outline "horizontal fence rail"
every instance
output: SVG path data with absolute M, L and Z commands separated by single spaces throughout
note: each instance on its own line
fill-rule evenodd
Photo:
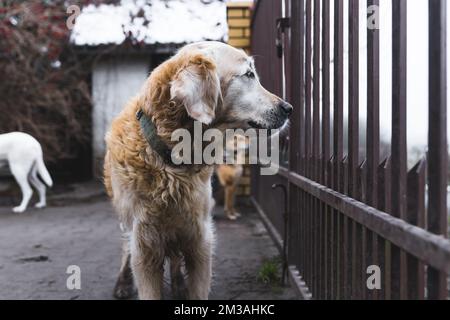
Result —
M 366 79 L 362 79 L 361 23 L 360 8 L 367 6 L 368 15 L 378 12 L 380 0 L 259 0 L 255 4 L 252 25 L 252 49 L 263 85 L 281 96 L 285 91 L 294 107 L 289 135 L 285 141 L 287 158 L 276 176 L 259 176 L 256 169 L 252 177 L 253 200 L 281 249 L 283 239 L 287 239 L 287 259 L 291 278 L 305 299 L 448 299 L 448 275 L 450 268 L 450 242 L 448 238 L 447 188 L 448 170 L 447 124 L 447 33 L 446 0 L 428 0 L 429 47 L 429 118 L 428 151 L 409 171 L 407 165 L 407 119 L 408 111 L 407 90 L 407 47 L 408 9 L 406 0 L 392 0 L 391 16 L 392 22 L 392 135 L 390 143 L 390 155 L 381 157 L 380 126 L 380 31 L 368 17 L 367 28 Z M 274 184 L 287 186 L 288 223 L 283 222 L 283 196 L 269 190 Z M 277 22 L 282 16 L 282 1 L 289 21 L 283 30 L 277 30 Z M 278 58 L 275 42 L 283 34 L 283 59 Z M 366 100 L 365 126 L 361 128 L 360 100 Z M 360 81 L 367 83 L 367 96 L 361 96 Z

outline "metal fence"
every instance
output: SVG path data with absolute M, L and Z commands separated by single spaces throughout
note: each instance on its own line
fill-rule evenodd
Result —
M 258 0 L 254 8 L 252 26 L 252 48 L 263 85 L 279 95 L 284 95 L 294 106 L 289 136 L 286 141 L 289 145 L 287 163 L 276 176 L 258 176 L 256 169 L 252 178 L 253 200 L 280 248 L 286 243 L 290 277 L 297 285 L 305 299 L 444 299 L 448 297 L 447 274 L 450 269 L 450 243 L 447 239 L 447 129 L 446 0 L 429 0 L 429 138 L 428 153 L 411 170 L 407 170 L 407 74 L 407 0 L 392 0 L 392 135 L 390 156 L 381 160 L 380 151 L 380 33 L 378 29 L 367 30 L 367 127 L 359 128 L 360 68 L 359 40 L 360 36 L 359 6 L 379 5 L 378 0 L 348 0 L 348 6 L 344 6 L 342 0 L 335 0 L 331 13 L 329 0 Z M 381 289 L 369 289 L 366 283 L 372 271 L 368 266 L 379 266 L 381 273 Z M 283 194 L 271 189 L 274 184 L 284 185 L 287 191 L 286 222 L 283 218 Z M 344 40 L 349 50 L 348 85 L 344 86 Z M 344 90 L 348 86 L 348 115 L 344 113 Z M 344 130 L 348 129 L 348 152 L 344 153 Z M 364 158 L 358 153 L 362 142 L 367 145 Z M 349 8 L 348 23 L 344 24 L 344 8 Z M 361 141 L 359 130 L 364 129 L 366 141 Z M 331 50 L 335 53 L 332 65 L 330 60 Z M 344 33 L 344 25 L 349 27 L 348 33 Z

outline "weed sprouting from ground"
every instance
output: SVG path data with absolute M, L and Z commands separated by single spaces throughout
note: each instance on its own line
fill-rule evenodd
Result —
M 281 259 L 278 257 L 277 257 L 264 261 L 260 268 L 258 272 L 257 280 L 275 289 L 280 287 L 281 275 Z

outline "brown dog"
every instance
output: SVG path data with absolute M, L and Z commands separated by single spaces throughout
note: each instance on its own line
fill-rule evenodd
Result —
M 225 196 L 224 199 L 224 207 L 225 213 L 230 220 L 236 220 L 240 215 L 235 208 L 235 202 L 236 190 L 243 173 L 243 169 L 242 165 L 219 165 L 216 170 L 216 173 L 220 183 L 224 189 Z
M 115 290 L 115 297 L 124 298 L 131 296 L 134 278 L 141 299 L 160 299 L 162 295 L 164 264 L 166 258 L 170 260 L 173 290 L 177 292 L 182 279 L 181 268 L 183 261 L 187 274 L 187 293 L 189 299 L 207 299 L 210 291 L 212 255 L 214 240 L 214 230 L 210 212 L 213 202 L 211 195 L 211 177 L 214 167 L 206 165 L 174 165 L 166 155 L 176 144 L 170 137 L 176 129 L 182 128 L 192 131 L 195 120 L 201 122 L 205 127 L 223 130 L 230 128 L 246 129 L 251 127 L 273 129 L 283 127 L 292 110 L 291 106 L 266 90 L 260 85 L 252 59 L 243 52 L 219 42 L 203 42 L 184 47 L 179 53 L 154 70 L 138 96 L 130 102 L 115 120 L 107 137 L 107 152 L 105 160 L 105 185 L 118 213 L 124 235 L 123 258 L 118 281 Z
M 216 174 L 220 183 L 224 190 L 224 209 L 225 213 L 230 220 L 236 220 L 240 215 L 235 208 L 235 200 L 237 188 L 243 173 L 243 166 L 246 162 L 245 150 L 247 149 L 248 141 L 246 137 L 237 135 L 231 140 L 226 143 L 226 153 L 232 153 L 235 160 L 235 164 L 224 164 L 216 166 Z

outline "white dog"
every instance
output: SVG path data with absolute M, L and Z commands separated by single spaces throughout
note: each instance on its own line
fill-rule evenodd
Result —
M 39 202 L 34 206 L 37 208 L 42 208 L 46 206 L 46 185 L 52 187 L 53 183 L 52 179 L 44 163 L 42 149 L 40 143 L 34 138 L 28 134 L 16 132 L 0 134 L 0 167 L 3 162 L 8 162 L 12 173 L 20 187 L 23 195 L 22 203 L 13 209 L 13 212 L 20 213 L 25 211 L 32 196 L 33 192 L 29 182 L 35 187 L 39 194 Z M 38 177 L 38 174 L 46 184 L 42 183 Z

